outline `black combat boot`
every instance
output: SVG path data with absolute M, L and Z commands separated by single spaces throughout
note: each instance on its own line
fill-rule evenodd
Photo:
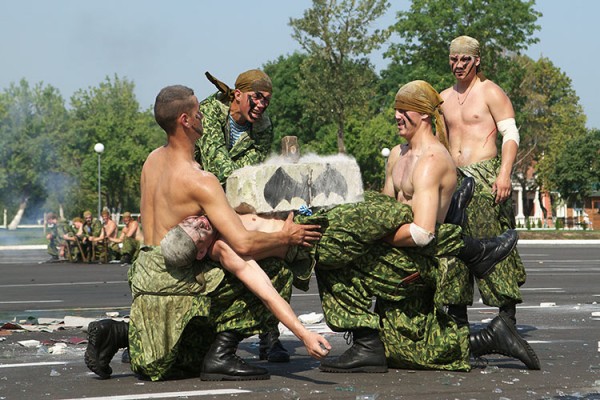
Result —
M 236 354 L 237 349 L 239 342 L 243 339 L 241 335 L 232 331 L 222 332 L 217 334 L 215 339 L 204 358 L 202 367 L 201 380 L 206 381 L 231 381 L 262 380 L 269 379 L 270 375 L 265 368 L 253 366 L 248 364 Z
M 465 245 L 460 251 L 458 256 L 466 265 L 474 276 L 479 279 L 483 279 L 492 272 L 497 263 L 505 259 L 513 250 L 516 246 L 518 241 L 518 234 L 516 230 L 510 229 L 505 232 L 501 235 L 491 239 L 476 239 L 469 237 L 462 237 Z
M 448 315 L 449 314 L 459 327 L 469 326 L 467 307 L 466 305 L 449 305 L 447 311 Z
M 515 327 L 516 325 L 516 305 L 515 303 L 511 303 L 500 307 L 499 312 L 500 315 L 504 316 L 506 321 L 511 322 Z
M 475 179 L 471 177 L 465 177 L 462 181 L 460 186 L 456 190 L 452 197 L 450 205 L 444 223 L 453 224 L 461 226 L 464 226 L 466 221 L 466 210 L 473 196 L 475 188 Z
M 541 368 L 539 360 L 533 349 L 530 346 L 518 333 L 515 327 L 500 314 L 492 320 L 487 327 L 475 333 L 469 335 L 470 348 L 473 356 L 477 357 L 489 354 L 499 354 L 518 359 L 526 365 L 528 369 L 537 370 Z
M 84 358 L 87 367 L 102 379 L 109 379 L 113 369 L 109 365 L 113 357 L 119 349 L 128 347 L 128 323 L 123 321 L 115 321 L 111 319 L 104 319 L 106 320 L 94 321 L 88 325 L 88 343 Z
M 361 328 L 356 330 L 352 331 L 353 341 L 353 345 L 340 356 L 335 359 L 322 361 L 319 367 L 321 371 L 328 372 L 354 372 L 377 373 L 383 373 L 388 371 L 387 363 L 383 344 L 380 339 L 378 331 L 366 328 Z
M 283 346 L 279 339 L 279 331 L 275 330 L 273 331 L 259 334 L 259 360 L 267 360 L 270 362 L 279 363 L 290 362 L 290 356 L 287 350 Z

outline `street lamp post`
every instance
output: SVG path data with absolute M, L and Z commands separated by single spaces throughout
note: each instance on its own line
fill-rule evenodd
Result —
M 100 220 L 101 216 L 101 154 L 104 150 L 104 145 L 101 143 L 96 143 L 94 147 L 94 151 L 98 154 L 98 217 Z

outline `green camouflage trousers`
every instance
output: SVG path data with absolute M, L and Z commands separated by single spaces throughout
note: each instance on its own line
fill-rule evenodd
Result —
M 469 358 L 468 327 L 459 328 L 445 312 L 434 304 L 436 275 L 435 262 L 415 261 L 402 250 L 383 243 L 373 244 L 370 252 L 346 268 L 331 270 L 322 270 L 317 267 L 316 272 L 322 304 L 328 325 L 335 331 L 345 331 L 364 327 L 378 330 L 384 345 L 389 366 L 396 368 L 458 370 L 466 371 L 470 369 Z M 415 272 L 421 272 L 421 279 L 415 282 L 404 284 L 402 280 Z M 372 309 L 372 298 L 376 298 L 376 306 Z
M 134 297 L 130 314 L 129 341 L 132 371 L 156 381 L 166 379 L 195 376 L 199 375 L 203 357 L 214 339 L 216 333 L 234 330 L 246 337 L 256 334 L 273 324 L 274 317 L 258 299 L 235 277 L 222 269 L 219 264 L 206 259 L 192 265 L 188 268 L 172 269 L 166 267 L 159 247 L 143 247 L 129 271 L 129 283 Z M 290 298 L 292 277 L 290 271 L 281 267 L 281 260 L 269 259 L 259 262 L 278 291 Z M 199 283 L 196 277 L 202 271 L 206 284 Z
M 508 229 L 515 229 L 515 219 L 511 198 L 500 204 L 495 203 L 495 197 L 492 191 L 492 186 L 498 174 L 501 162 L 500 157 L 495 158 L 460 168 L 461 175 L 474 177 L 476 183 L 474 196 L 467 210 L 467 223 L 464 231 L 469 236 L 477 238 L 490 238 L 501 234 Z M 523 302 L 519 287 L 526 282 L 526 274 L 524 266 L 516 247 L 513 252 L 504 260 L 496 265 L 495 270 L 487 277 L 477 282 L 482 299 L 485 305 L 496 307 Z M 469 290 L 472 298 L 473 289 L 471 281 Z
M 140 242 L 134 238 L 130 237 L 125 237 L 122 243 L 122 247 L 120 250 L 121 257 L 128 254 L 131 258 L 131 261 L 135 259 L 140 249 Z
M 412 209 L 390 197 L 372 192 L 366 192 L 364 202 L 342 205 L 325 212 L 328 221 L 328 225 L 321 240 L 315 248 L 314 257 L 317 261 L 316 275 L 324 313 L 329 327 L 335 331 L 347 331 L 362 327 L 379 330 L 385 346 L 389 365 L 393 367 L 458 370 L 469 370 L 468 328 L 458 328 L 453 321 L 435 302 L 436 287 L 440 284 L 440 276 L 435 257 L 456 255 L 462 246 L 461 227 L 445 224 L 437 227 L 435 241 L 423 248 L 395 248 L 377 240 L 397 229 L 400 225 L 412 222 Z M 411 283 L 404 283 L 403 279 L 416 272 L 420 273 L 420 279 Z M 376 307 L 372 309 L 372 299 L 376 297 Z

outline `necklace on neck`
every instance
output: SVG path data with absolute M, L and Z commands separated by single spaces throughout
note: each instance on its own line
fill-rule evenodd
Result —
M 470 93 L 470 92 L 475 85 L 477 79 L 475 78 L 469 86 L 466 92 L 466 94 L 464 98 L 461 103 L 460 96 L 458 90 L 458 84 L 456 84 L 457 101 L 461 107 L 466 101 Z

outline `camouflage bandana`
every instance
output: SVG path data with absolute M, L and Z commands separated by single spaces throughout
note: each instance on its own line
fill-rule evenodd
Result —
M 425 81 L 420 80 L 416 80 L 406 84 L 399 89 L 395 97 L 394 109 L 410 111 L 414 111 L 422 114 L 426 114 L 433 118 L 436 130 L 436 134 L 443 145 L 448 148 L 444 119 L 440 111 L 440 107 L 444 100 L 431 85 Z
M 449 55 L 457 54 L 461 54 L 473 56 L 480 57 L 480 47 L 479 42 L 475 39 L 471 37 L 467 36 L 460 36 L 451 41 Z
M 237 78 L 235 84 L 235 88 L 243 92 L 251 92 L 249 91 L 260 92 L 264 91 L 267 92 L 272 93 L 272 82 L 269 76 L 260 70 L 254 69 L 242 73 Z M 233 90 L 226 84 L 217 79 L 208 72 L 204 72 L 209 81 L 215 85 L 220 92 L 224 93 L 229 100 L 233 100 Z
M 235 88 L 243 92 L 247 92 L 251 91 L 258 92 L 263 92 L 261 91 L 272 93 L 272 84 L 271 80 L 268 75 L 261 71 L 256 69 L 255 69 L 244 72 L 237 77 L 235 84 Z

